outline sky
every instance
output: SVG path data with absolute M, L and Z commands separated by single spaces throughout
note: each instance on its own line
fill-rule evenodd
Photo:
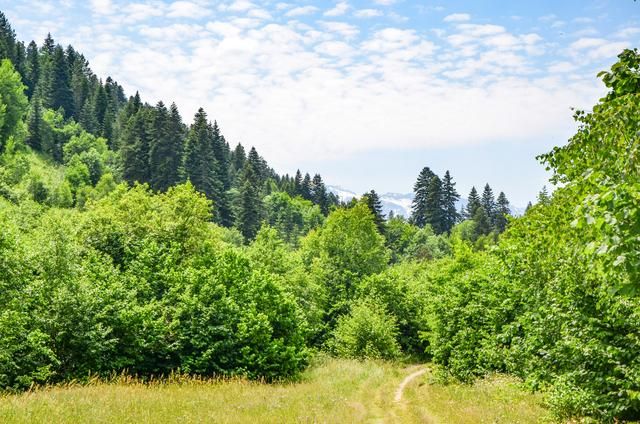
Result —
M 183 0 L 141 0 L 133 2 L 114 0 L 0 0 L 0 8 L 9 18 L 20 40 L 41 42 L 49 31 L 57 43 L 70 44 L 83 53 L 99 78 L 112 77 L 124 87 L 128 96 L 138 90 L 144 100 L 152 104 L 160 100 L 177 103 L 185 121 L 189 123 L 198 107 L 203 107 L 231 144 L 254 146 L 279 173 L 320 172 L 326 183 L 355 191 L 410 192 L 420 170 L 426 165 L 441 175 L 449 169 L 463 196 L 474 186 L 480 187 L 488 182 L 496 192 L 504 191 L 514 206 L 523 206 L 537 194 L 549 175 L 534 157 L 564 143 L 576 130 L 571 108 L 588 109 L 607 91 L 595 75 L 611 66 L 623 48 L 637 46 L 640 39 L 640 4 L 631 0 L 443 1 L 375 0 L 315 1 Z

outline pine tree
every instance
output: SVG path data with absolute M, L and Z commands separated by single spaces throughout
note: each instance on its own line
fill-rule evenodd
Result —
M 183 150 L 183 142 L 182 121 L 175 104 L 171 104 L 171 109 L 169 112 L 161 100 L 155 108 L 152 130 L 150 152 L 149 156 L 150 164 L 150 184 L 153 189 L 160 191 L 165 191 L 180 181 L 180 172 Z
M 70 78 L 68 64 L 62 46 L 57 45 L 54 50 L 51 74 L 51 107 L 56 110 L 60 108 L 64 109 L 64 114 L 65 118 L 73 117 L 75 110 L 73 100 L 73 94 L 71 90 Z
M 301 197 L 305 199 L 305 200 L 309 200 L 311 201 L 313 200 L 312 193 L 312 184 L 310 174 L 306 173 L 303 180 L 302 181 L 300 192 Z
M 16 42 L 16 38 L 15 33 L 10 24 L 4 13 L 0 12 L 0 59 L 6 58 L 12 61 L 15 66 Z
M 233 185 L 239 177 L 246 161 L 246 153 L 244 148 L 239 142 L 231 153 L 231 166 L 230 179 Z
M 478 208 L 482 206 L 478 193 L 474 185 L 471 190 L 467 200 L 468 200 L 466 209 L 465 214 L 465 219 L 473 219 Z
M 385 233 L 385 216 L 383 212 L 382 204 L 378 195 L 375 191 L 376 190 L 372 190 L 362 196 L 363 201 L 366 203 L 374 218 L 374 221 L 380 233 L 383 234 Z
M 427 223 L 427 215 L 428 193 L 429 186 L 432 178 L 435 174 L 427 166 L 421 170 L 414 186 L 414 197 L 412 205 L 412 221 L 419 227 L 424 227 Z
M 221 192 L 221 185 L 217 187 L 218 182 L 215 177 L 215 158 L 213 153 L 211 140 L 212 136 L 212 129 L 207 120 L 207 115 L 201 107 L 196 114 L 186 139 L 184 159 L 183 163 L 184 177 L 192 183 L 196 189 L 205 194 L 209 199 L 213 199 L 216 193 Z M 214 212 L 217 207 L 214 203 Z
M 27 126 L 28 132 L 25 141 L 29 146 L 38 151 L 42 150 L 42 140 L 44 128 L 44 123 L 42 115 L 42 108 L 40 100 L 36 97 L 32 98 L 30 108 L 27 119 Z
M 48 33 L 46 38 L 45 39 L 43 44 L 42 51 L 45 55 L 53 56 L 56 45 L 50 33 Z
M 132 184 L 136 182 L 143 183 L 148 182 L 150 177 L 149 160 L 149 146 L 150 142 L 149 119 L 149 111 L 142 107 L 138 112 L 131 116 L 124 130 L 119 144 L 122 164 L 122 173 L 125 180 Z
M 508 200 L 504 192 L 500 192 L 496 204 L 496 214 L 494 219 L 495 225 L 496 230 L 500 233 L 504 232 L 506 228 L 508 222 L 507 217 L 511 213 Z
M 35 42 L 31 41 L 28 45 L 26 55 L 25 76 L 24 81 L 27 88 L 26 92 L 27 96 L 31 99 L 36 89 L 40 74 L 40 69 L 38 48 Z
M 475 211 L 472 219 L 475 223 L 475 230 L 474 239 L 476 239 L 480 236 L 490 234 L 492 230 L 492 224 L 488 215 L 481 204 Z
M 229 170 L 230 154 L 229 147 L 215 120 L 212 129 L 212 151 L 216 162 L 215 173 L 216 182 L 219 187 L 219 191 L 215 193 L 214 202 L 216 205 L 217 218 L 216 222 L 224 226 L 228 227 L 232 226 L 233 222 L 232 210 L 227 193 L 231 186 L 230 174 Z
M 547 189 L 546 185 L 545 185 L 538 194 L 537 199 L 537 203 L 545 205 L 549 204 L 551 199 Z
M 324 183 L 321 178 L 320 174 L 315 174 L 312 181 L 312 194 L 313 202 L 318 205 L 322 213 L 326 216 L 329 212 L 329 206 L 327 196 L 327 191 Z
M 252 240 L 255 236 L 260 228 L 262 216 L 262 205 L 260 189 L 260 182 L 253 166 L 247 161 L 241 174 L 239 191 L 234 202 L 235 208 L 236 226 L 247 240 Z
M 436 234 L 440 234 L 445 231 L 444 218 L 444 210 L 442 202 L 443 195 L 442 192 L 442 182 L 438 176 L 432 176 L 428 186 L 427 192 L 425 214 L 425 220 L 433 229 Z
M 448 233 L 459 220 L 460 217 L 456 208 L 456 203 L 461 198 L 455 188 L 455 183 L 453 181 L 449 171 L 447 170 L 444 176 L 442 187 L 442 197 L 443 219 L 443 230 Z
M 295 196 L 302 196 L 302 186 L 303 178 L 301 173 L 299 169 L 298 169 L 294 178 L 294 190 Z
M 98 126 L 96 129 L 100 135 L 104 135 L 104 127 L 105 117 L 107 113 L 107 109 L 108 105 L 107 95 L 104 87 L 101 81 L 96 87 L 94 92 L 93 103 L 93 111 L 95 118 L 95 122 L 97 122 Z
M 484 187 L 483 193 L 481 199 L 481 203 L 488 218 L 492 226 L 496 225 L 493 218 L 494 218 L 496 214 L 496 207 L 495 198 L 492 190 L 488 183 Z

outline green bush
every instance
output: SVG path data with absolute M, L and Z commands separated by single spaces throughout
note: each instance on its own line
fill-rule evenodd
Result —
M 382 305 L 371 299 L 365 299 L 353 304 L 348 315 L 339 317 L 336 327 L 332 334 L 333 338 L 329 342 L 330 349 L 336 354 L 343 357 L 365 359 L 394 359 L 400 356 L 401 350 L 397 340 L 398 329 L 395 317 L 389 314 Z

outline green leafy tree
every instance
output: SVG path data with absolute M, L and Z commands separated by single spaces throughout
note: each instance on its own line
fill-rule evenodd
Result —
M 22 120 L 28 108 L 28 100 L 24 93 L 25 87 L 22 83 L 20 75 L 15 70 L 11 62 L 7 59 L 3 59 L 0 63 L 0 153 L 4 150 L 10 137 L 14 137 L 18 134 L 22 124 Z

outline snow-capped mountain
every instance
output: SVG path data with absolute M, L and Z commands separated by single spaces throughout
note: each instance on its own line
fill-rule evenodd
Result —
M 411 193 L 385 193 L 380 195 L 379 195 L 382 205 L 384 213 L 387 217 L 391 211 L 395 215 L 400 215 L 408 218 L 411 214 L 411 207 L 414 195 Z M 361 196 L 352 191 L 338 186 L 332 186 L 330 185 L 326 188 L 333 193 L 342 201 L 347 202 L 354 198 L 358 198 Z M 468 202 L 466 198 L 462 198 L 456 203 L 456 208 L 459 210 L 466 208 Z M 524 214 L 525 208 L 511 206 L 512 213 L 516 216 L 520 216 Z

